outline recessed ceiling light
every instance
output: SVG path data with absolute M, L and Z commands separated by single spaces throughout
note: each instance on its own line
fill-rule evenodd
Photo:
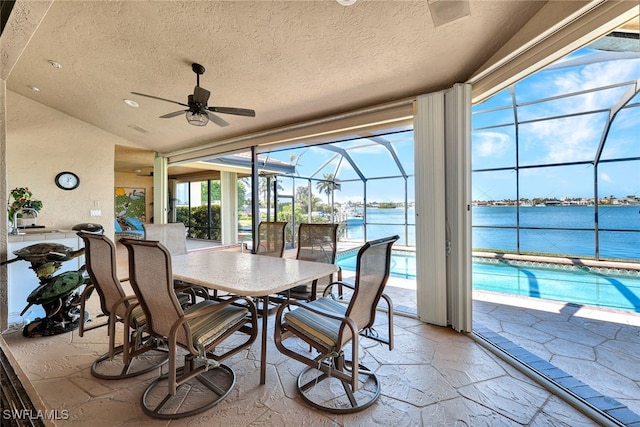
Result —
M 356 0 L 336 0 L 340 5 L 345 6 L 350 6 L 356 3 Z
M 56 61 L 50 60 L 48 61 L 53 68 L 60 69 L 62 68 L 62 65 Z
M 40 92 L 40 89 L 37 87 L 30 85 L 29 84 L 28 88 L 35 92 Z
M 137 108 L 139 107 L 139 105 L 136 101 L 129 99 L 123 99 L 124 103 L 132 107 Z

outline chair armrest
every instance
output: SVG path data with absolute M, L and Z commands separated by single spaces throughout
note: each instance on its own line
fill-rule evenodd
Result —
M 321 316 L 340 321 L 341 323 L 345 325 L 350 329 L 354 350 L 354 357 L 357 353 L 359 330 L 355 322 L 347 316 L 325 310 L 321 308 L 309 306 L 311 303 L 292 301 L 288 302 L 280 305 L 276 314 L 276 328 L 283 324 L 282 317 L 285 307 L 291 305 L 295 305 L 302 309 L 304 309 L 317 314 Z M 340 342 L 341 336 L 339 333 L 338 339 Z
M 357 333 L 357 326 L 354 321 L 350 318 L 344 315 L 329 311 L 316 307 L 311 307 L 308 303 L 304 302 L 292 301 L 288 301 L 288 302 L 281 304 L 278 309 L 276 317 L 279 324 L 282 324 L 281 319 L 281 315 L 284 310 L 287 306 L 294 305 L 298 306 L 303 309 L 310 311 L 319 315 L 343 322 L 348 324 L 351 329 Z
M 335 286 L 342 287 L 346 287 L 350 289 L 355 290 L 355 286 L 352 284 L 340 280 L 331 283 L 326 287 L 323 293 L 323 296 L 327 297 L 330 293 L 331 288 Z M 338 271 L 340 278 L 341 276 L 341 270 Z M 342 297 L 342 293 L 340 289 L 339 292 Z
M 121 305 L 128 301 L 135 301 L 130 304 L 131 305 L 135 306 L 139 304 L 135 295 L 128 295 L 121 298 L 115 302 L 111 308 L 111 313 L 115 315 L 117 308 Z

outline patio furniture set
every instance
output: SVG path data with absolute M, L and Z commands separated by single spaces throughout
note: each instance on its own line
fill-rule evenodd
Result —
M 247 349 L 260 336 L 260 384 L 266 384 L 269 302 L 277 304 L 274 339 L 276 347 L 280 352 L 309 366 L 298 376 L 298 390 L 302 399 L 317 409 L 334 413 L 347 413 L 362 410 L 374 403 L 380 393 L 380 385 L 374 373 L 359 363 L 359 336 L 380 340 L 393 349 L 393 309 L 391 300 L 382 293 L 389 275 L 391 248 L 398 236 L 367 242 L 359 251 L 355 282 L 333 281 L 333 274 L 340 274 L 335 262 L 336 242 L 336 227 L 332 225 L 300 224 L 297 259 L 283 258 L 285 223 L 262 222 L 259 226 L 260 243 L 251 254 L 227 251 L 183 251 L 175 229 L 158 226 L 153 240 L 148 231 L 145 239 L 125 238 L 119 240 L 128 250 L 129 282 L 134 294 L 127 295 L 116 274 L 116 251 L 114 243 L 102 234 L 79 233 L 85 244 L 86 267 L 92 282 L 83 295 L 82 310 L 93 288 L 99 296 L 102 312 L 108 317 L 109 351 L 97 359 L 91 367 L 92 374 L 99 379 L 123 379 L 149 372 L 168 363 L 167 374 L 159 374 L 141 396 L 142 410 L 153 418 L 172 419 L 191 416 L 213 407 L 230 393 L 237 381 L 233 368 L 224 363 L 232 356 Z M 386 301 L 389 329 L 385 339 L 371 332 L 380 299 Z M 116 345 L 116 323 L 123 323 L 123 345 Z M 301 351 L 299 345 L 287 345 L 301 340 L 308 344 L 306 351 Z M 336 393 L 331 382 L 338 382 L 343 392 Z M 89 329 L 82 325 L 80 331 L 82 337 Z M 259 310 L 256 301 L 263 301 Z

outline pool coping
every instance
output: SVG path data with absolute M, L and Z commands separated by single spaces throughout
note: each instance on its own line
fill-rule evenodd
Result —
M 504 253 L 494 252 L 488 252 L 472 251 L 472 257 L 499 259 L 518 261 L 526 261 L 557 264 L 570 265 L 578 267 L 586 267 L 607 268 L 640 271 L 640 263 L 616 261 L 604 261 L 567 257 L 542 256 L 532 255 L 524 255 Z

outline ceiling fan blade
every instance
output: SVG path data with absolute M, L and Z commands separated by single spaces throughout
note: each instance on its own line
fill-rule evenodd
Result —
M 209 120 L 215 123 L 219 126 L 224 127 L 229 125 L 230 124 L 220 117 L 208 111 L 206 112 L 209 118 Z
M 183 103 L 155 96 L 145 94 L 136 92 L 131 92 L 132 94 L 146 97 L 154 99 L 172 103 L 188 107 L 188 105 Z
M 211 93 L 207 90 L 199 86 L 195 86 L 194 90 L 194 94 L 193 98 L 195 103 L 198 103 L 204 106 L 206 106 Z
M 178 111 L 166 114 L 159 117 L 160 118 L 172 118 L 183 114 L 187 111 L 190 111 L 188 110 L 182 110 Z
M 228 107 L 208 107 L 207 109 L 214 112 L 228 114 L 238 115 L 242 116 L 255 117 L 255 111 L 251 109 L 238 108 Z

